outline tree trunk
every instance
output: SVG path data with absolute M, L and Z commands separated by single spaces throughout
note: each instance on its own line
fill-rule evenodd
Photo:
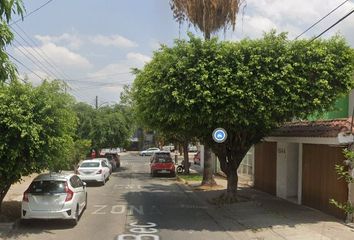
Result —
M 11 186 L 11 184 L 8 184 L 4 186 L 0 189 L 0 214 L 2 209 L 3 208 L 1 208 L 3 200 L 5 197 Z
M 237 193 L 238 181 L 238 177 L 237 170 L 230 170 L 227 176 L 227 193 L 229 194 L 236 195 Z
M 216 184 L 216 183 L 213 176 L 213 172 L 211 154 L 211 149 L 206 145 L 205 144 L 204 151 L 204 165 L 203 176 L 202 185 L 205 186 L 215 186 Z
M 183 146 L 184 163 L 184 172 L 185 174 L 189 174 L 190 170 L 189 172 L 189 163 L 188 148 L 188 143 L 184 143 Z

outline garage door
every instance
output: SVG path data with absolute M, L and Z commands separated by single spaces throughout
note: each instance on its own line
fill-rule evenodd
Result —
M 260 190 L 271 194 L 276 196 L 276 146 L 277 146 L 275 142 L 263 142 L 255 146 L 255 178 L 254 187 Z
M 304 144 L 303 147 L 303 164 L 302 197 L 302 204 L 318 209 L 324 212 L 342 219 L 345 219 L 345 213 L 328 202 L 332 198 L 340 202 L 346 202 L 348 199 L 348 190 L 347 183 L 342 179 L 338 181 L 338 176 L 335 170 L 335 164 L 343 164 L 344 157 L 342 152 L 343 148 L 324 145 Z

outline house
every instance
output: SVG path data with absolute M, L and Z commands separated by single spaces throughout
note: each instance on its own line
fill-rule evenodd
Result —
M 354 203 L 354 184 L 348 184 L 342 179 L 338 179 L 338 175 L 335 170 L 335 164 L 343 164 L 345 158 L 343 154 L 343 149 L 351 146 L 354 141 L 353 120 L 350 113 L 352 113 L 354 104 L 354 90 L 350 95 L 337 102 L 337 110 L 326 114 L 323 118 L 327 119 L 312 121 L 303 121 L 291 122 L 278 129 L 271 134 L 261 143 L 255 146 L 254 163 L 254 187 L 261 190 L 296 203 L 306 205 L 342 219 L 353 221 L 353 216 L 348 216 L 341 210 L 328 202 L 331 198 L 343 203 L 349 201 Z M 334 118 L 339 116 L 345 118 Z

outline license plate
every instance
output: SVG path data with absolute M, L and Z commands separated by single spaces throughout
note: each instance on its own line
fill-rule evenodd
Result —
M 166 170 L 162 170 L 158 172 L 162 173 L 170 173 L 170 171 Z

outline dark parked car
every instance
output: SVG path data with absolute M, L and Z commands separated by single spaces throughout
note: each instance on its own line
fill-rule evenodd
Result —
M 113 171 L 115 171 L 115 169 L 120 167 L 121 163 L 120 165 L 120 156 L 116 153 L 106 153 L 101 157 L 107 158 L 111 164 L 113 168 Z
M 150 166 L 151 174 L 152 176 L 156 176 L 158 174 L 167 174 L 171 176 L 175 176 L 175 166 L 170 153 L 169 151 L 161 151 L 153 154 L 152 158 L 151 156 Z

